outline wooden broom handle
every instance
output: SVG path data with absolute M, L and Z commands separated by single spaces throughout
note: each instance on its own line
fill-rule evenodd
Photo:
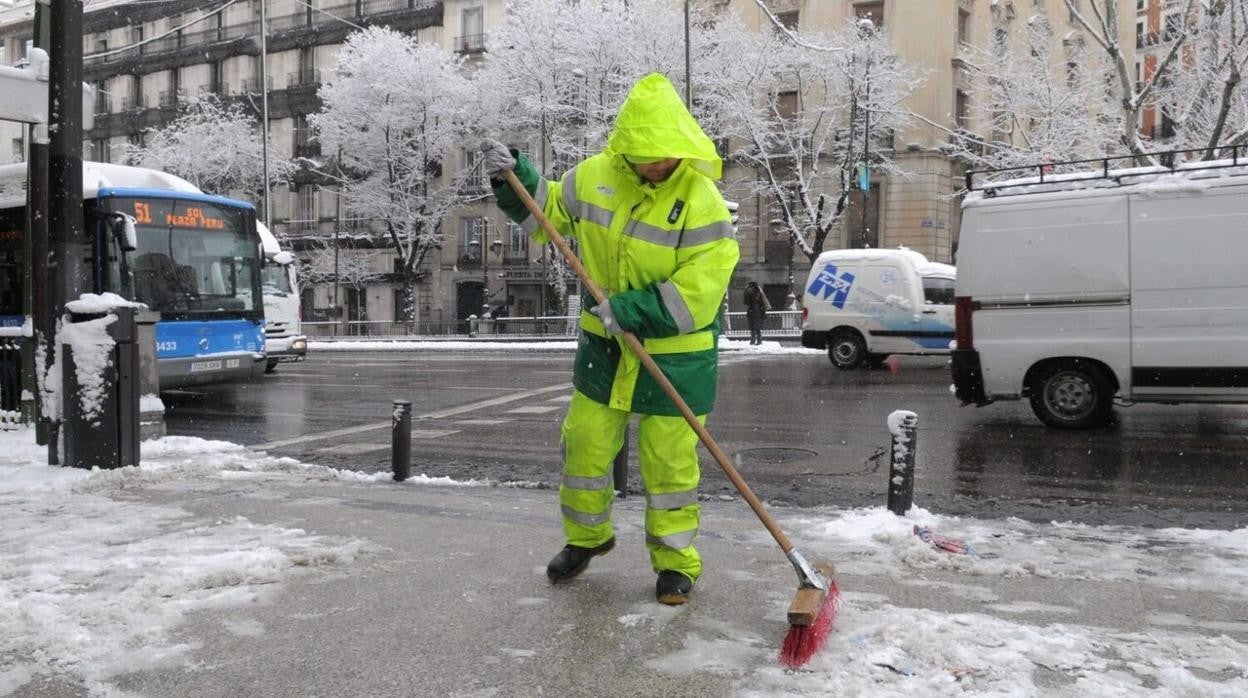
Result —
M 656 382 L 678 408 L 686 421 L 738 491 L 774 538 L 786 555 L 792 550 L 793 546 L 772 515 L 767 511 L 720 447 L 645 349 L 642 343 L 633 333 L 626 331 L 620 335 L 628 347 L 639 359 Z M 608 303 L 607 295 L 594 282 L 562 236 L 549 221 L 512 170 L 503 170 L 502 175 L 566 260 L 598 304 Z

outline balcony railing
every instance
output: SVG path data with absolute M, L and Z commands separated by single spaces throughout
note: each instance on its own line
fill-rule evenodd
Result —
M 321 70 L 312 68 L 307 68 L 292 72 L 287 74 L 287 85 L 292 88 L 308 86 L 318 86 L 321 82 Z
M 240 94 L 259 94 L 262 90 L 261 85 L 261 81 L 259 77 L 248 78 L 243 80 Z M 270 75 L 267 81 L 269 91 L 273 89 L 273 81 Z
M 146 106 L 144 97 L 141 95 L 122 98 L 122 112 L 128 112 L 143 110 Z
M 456 37 L 453 46 L 454 51 L 458 53 L 471 54 L 480 53 L 485 51 L 485 34 L 481 33 L 465 35 Z
M 180 91 L 172 90 L 167 90 L 159 92 L 159 107 L 173 107 L 178 105 L 184 98 Z

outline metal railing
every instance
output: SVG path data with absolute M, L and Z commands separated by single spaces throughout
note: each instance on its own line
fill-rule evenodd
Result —
M 500 317 L 495 319 L 477 320 L 423 321 L 418 322 L 351 320 L 302 322 L 303 332 L 311 338 L 371 338 L 392 340 L 397 339 L 435 339 L 506 336 L 518 338 L 573 339 L 577 336 L 579 318 L 575 316 L 543 316 L 539 317 Z M 795 339 L 801 337 L 801 311 L 770 311 L 765 320 L 762 335 L 768 339 Z M 731 339 L 744 339 L 750 336 L 744 311 L 725 313 L 722 334 Z
M 480 33 L 455 37 L 453 48 L 457 53 L 471 54 L 485 51 L 485 34 Z

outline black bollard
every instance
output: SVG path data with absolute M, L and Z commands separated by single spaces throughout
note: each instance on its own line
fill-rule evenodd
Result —
M 393 403 L 392 422 L 392 468 L 394 481 L 403 482 L 410 476 L 411 460 L 411 401 L 395 399 Z
M 892 513 L 902 516 L 912 507 L 915 463 L 917 448 L 917 414 L 905 411 L 896 411 L 889 416 L 889 426 L 892 437 L 887 506 Z

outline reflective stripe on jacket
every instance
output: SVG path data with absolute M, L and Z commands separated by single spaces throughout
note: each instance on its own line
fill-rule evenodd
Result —
M 727 207 L 714 183 L 683 161 L 669 179 L 655 186 L 644 182 L 621 157 L 605 151 L 582 162 L 557 182 L 545 182 L 522 156 L 515 170 L 558 231 L 577 240 L 579 256 L 591 278 L 608 294 L 614 315 L 622 327 L 635 333 L 696 414 L 710 413 L 715 395 L 719 312 L 739 251 Z M 586 309 L 581 315 L 582 335 L 575 364 L 574 385 L 588 396 L 613 408 L 649 414 L 679 415 L 679 411 L 626 348 L 608 336 L 600 321 Z M 515 198 L 496 188 L 500 206 L 543 243 L 547 238 Z

